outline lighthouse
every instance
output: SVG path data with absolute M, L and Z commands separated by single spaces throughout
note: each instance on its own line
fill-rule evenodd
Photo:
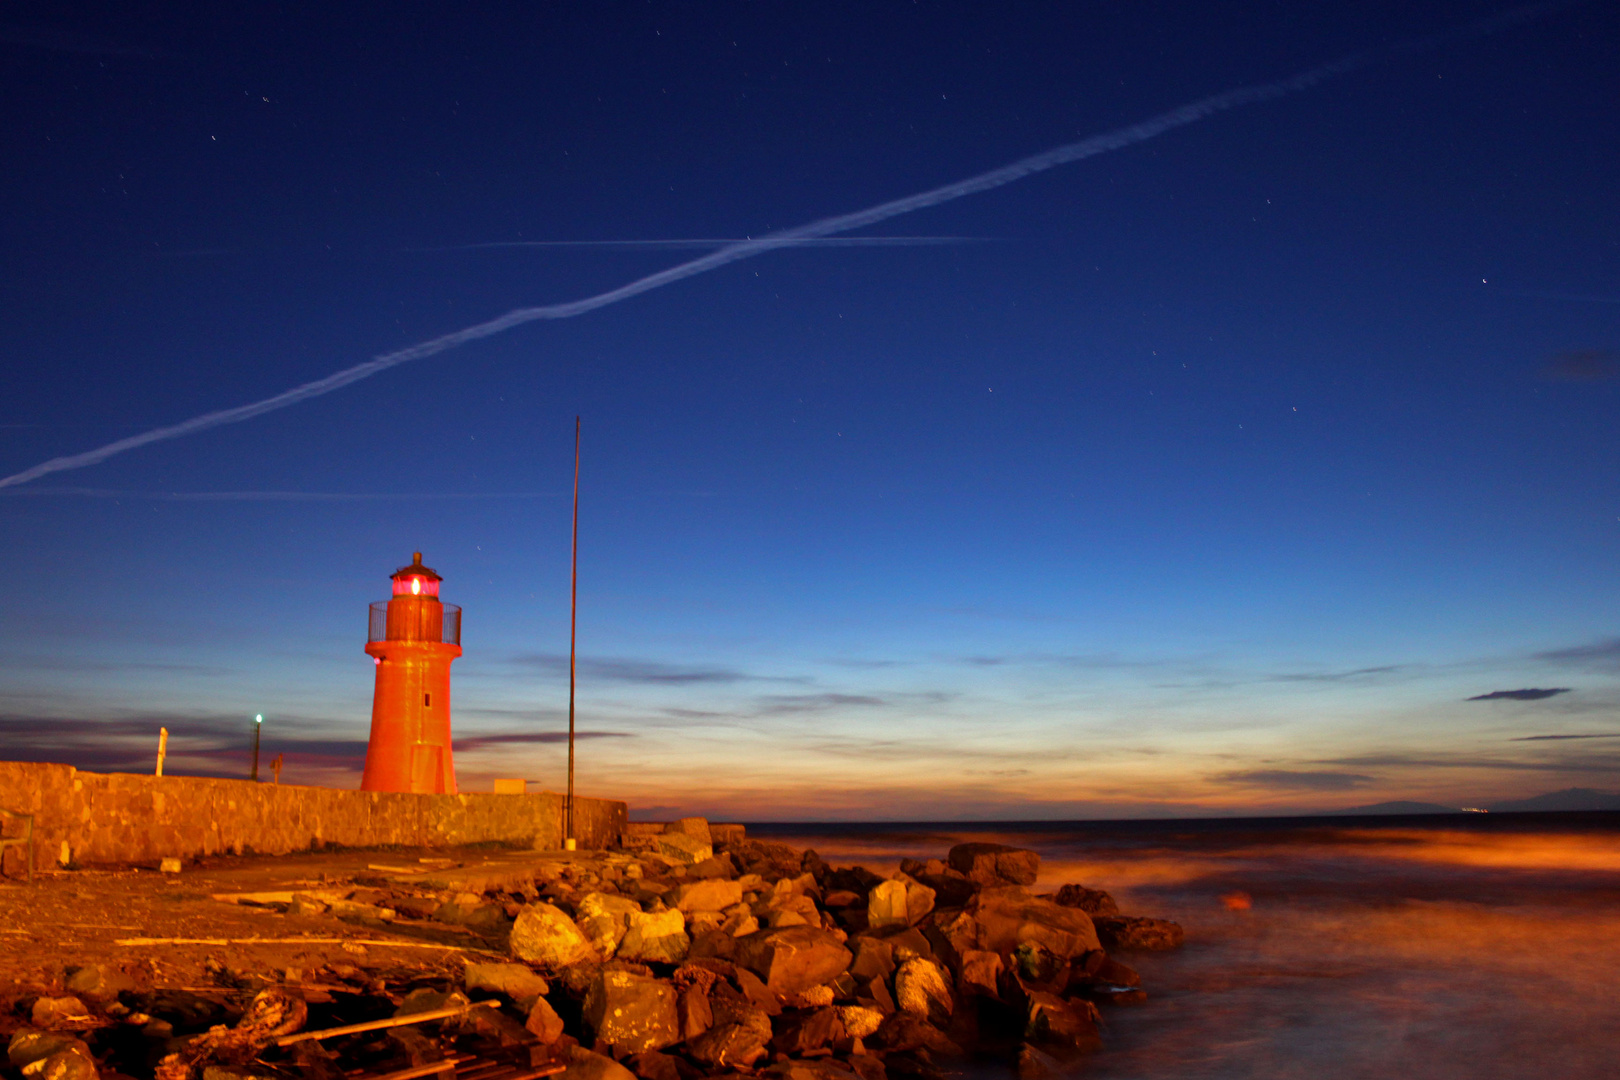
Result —
M 457 792 L 451 745 L 450 664 L 463 653 L 460 644 L 461 608 L 439 601 L 440 574 L 423 565 L 420 551 L 410 564 L 392 574 L 392 598 L 371 604 L 367 653 L 377 661 L 371 730 L 361 788 L 368 791 L 452 794 Z

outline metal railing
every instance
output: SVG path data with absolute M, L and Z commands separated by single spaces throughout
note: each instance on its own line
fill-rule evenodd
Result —
M 441 603 L 426 597 L 401 597 L 391 601 L 381 601 L 370 604 L 368 641 L 421 641 L 460 645 L 462 609 L 458 605 Z

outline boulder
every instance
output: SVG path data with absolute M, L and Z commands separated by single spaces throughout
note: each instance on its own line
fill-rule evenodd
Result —
M 916 956 L 902 964 L 895 974 L 895 998 L 898 1009 L 942 1023 L 947 1022 L 953 1010 L 953 1000 L 949 984 L 944 972 L 934 961 Z
M 863 1080 L 842 1063 L 825 1057 L 815 1059 L 779 1061 L 763 1071 L 760 1075 L 771 1080 Z
M 914 1013 L 897 1011 L 887 1017 L 872 1038 L 873 1043 L 894 1052 L 923 1049 L 933 1052 L 959 1056 L 961 1048 L 944 1033 Z
M 567 1068 L 558 1075 L 558 1080 L 635 1080 L 634 1074 L 611 1058 L 588 1050 L 582 1047 L 575 1046 L 570 1048 Z
M 969 950 L 962 954 L 958 985 L 960 993 L 965 997 L 975 996 L 999 998 L 999 984 L 1004 965 L 1000 954 L 981 950 Z
M 528 962 L 540 964 L 552 969 L 559 969 L 595 955 L 592 946 L 571 918 L 557 907 L 542 901 L 528 905 L 521 911 L 511 929 L 510 946 L 513 955 Z
M 440 991 L 426 986 L 411 991 L 405 995 L 400 1006 L 394 1012 L 394 1017 L 399 1017 L 449 1008 L 459 1008 L 470 1004 L 470 999 L 465 995 L 456 991 Z
M 1032 1045 L 1025 1043 L 1020 1048 L 1016 1062 L 1016 1072 L 1019 1080 L 1054 1080 L 1065 1075 L 1066 1071 L 1059 1060 Z
M 743 890 L 738 881 L 713 878 L 678 885 L 675 890 L 674 906 L 683 912 L 721 912 L 742 902 Z
M 707 845 L 712 845 L 714 841 L 709 824 L 706 819 L 699 817 L 686 817 L 666 824 L 663 831 L 664 835 L 682 834 L 698 840 Z
M 1077 908 L 1092 916 L 1114 916 L 1119 914 L 1117 906 L 1111 895 L 1102 890 L 1089 889 L 1077 884 L 1064 884 L 1052 899 L 1061 906 Z
M 736 962 L 760 976 L 774 993 L 784 995 L 795 994 L 816 985 L 830 981 L 849 966 L 852 954 L 831 932 L 812 926 L 795 926 L 778 929 L 765 930 L 737 939 Z
M 27 1080 L 97 1080 L 98 1072 L 93 1058 L 73 1050 L 56 1053 L 27 1067 L 22 1073 Z
M 969 929 L 974 940 L 965 947 L 1001 953 L 1011 953 L 1023 942 L 1032 942 L 1065 959 L 1101 947 L 1092 919 L 1082 911 L 1032 896 L 1019 887 L 983 888 L 963 914 L 971 920 L 971 928 L 952 923 L 943 929 L 959 953 L 965 949 L 959 938 L 968 936 Z
M 665 833 L 654 838 L 654 849 L 656 853 L 686 865 L 695 865 L 713 857 L 713 851 L 710 843 L 684 833 Z
M 969 879 L 983 886 L 1008 885 L 1033 885 L 1038 877 L 1039 855 L 1035 851 L 991 843 L 971 842 L 953 846 L 948 855 L 949 866 Z
M 695 981 L 679 992 L 676 1005 L 677 1021 L 680 1041 L 688 1041 L 707 1031 L 715 1023 L 708 995 L 701 981 Z
M 1135 917 L 1099 916 L 1094 921 L 1099 938 L 1104 945 L 1121 950 L 1152 951 L 1170 950 L 1180 947 L 1184 941 L 1184 932 L 1180 924 L 1167 920 Z
M 655 1051 L 646 1051 L 628 1056 L 624 1063 L 642 1080 L 683 1080 L 675 1056 Z
M 801 1056 L 808 1052 L 818 1050 L 846 1038 L 846 1032 L 837 1008 L 827 1006 L 783 1017 L 770 1044 L 772 1050 L 792 1056 Z
M 895 968 L 893 946 L 886 941 L 872 937 L 863 936 L 855 939 L 853 943 L 855 947 L 854 958 L 848 970 L 856 978 L 863 981 L 875 978 L 886 978 L 892 974 Z
M 881 1010 L 861 1005 L 846 1005 L 837 1007 L 841 1022 L 848 1037 L 864 1039 L 875 1033 L 883 1022 L 885 1015 Z
M 763 1011 L 750 1009 L 744 1012 L 737 1021 L 720 1025 L 710 1029 L 686 1045 L 692 1059 L 712 1068 L 749 1067 L 767 1052 L 767 1044 L 772 1036 L 771 1020 Z
M 676 1006 L 677 995 L 673 985 L 626 971 L 604 969 L 598 975 L 585 999 L 582 1015 L 597 1039 L 612 1046 L 617 1055 L 658 1049 L 679 1042 L 680 1034 Z
M 529 1011 L 525 1027 L 543 1045 L 549 1045 L 556 1042 L 564 1033 L 564 1023 L 544 997 L 536 999 Z
M 635 912 L 628 916 L 629 927 L 618 948 L 617 957 L 624 960 L 678 964 L 687 957 L 691 942 L 685 931 L 685 918 L 677 908 L 655 913 Z
M 496 1041 L 503 1047 L 532 1044 L 534 1040 L 524 1025 L 519 1023 L 504 1012 L 488 1005 L 477 1005 L 468 1010 L 453 1026 L 459 1032 Z M 434 1050 L 442 1053 L 435 1042 Z
M 596 951 L 604 957 L 612 957 L 627 932 L 630 915 L 642 913 L 641 905 L 627 897 L 593 891 L 582 897 L 577 906 L 575 922 Z
M 15 1033 L 8 1044 L 7 1057 L 12 1067 L 19 1070 L 37 1061 L 42 1061 L 60 1053 L 69 1052 L 81 1053 L 86 1059 L 93 1061 L 88 1045 L 79 1039 L 68 1036 L 24 1029 Z
M 1097 1029 L 1098 1015 L 1094 1006 L 1085 1001 L 1064 999 L 1043 991 L 1031 991 L 1027 994 L 1024 1037 L 1035 1042 L 1060 1046 L 1071 1050 L 1088 1051 L 1100 1048 L 1101 1042 Z
M 525 965 L 506 963 L 482 963 L 468 962 L 465 968 L 463 984 L 467 992 L 486 991 L 500 994 L 525 1009 L 549 992 L 547 981 Z
M 31 1013 L 33 1026 L 46 1029 L 53 1029 L 87 1022 L 91 1019 L 89 1011 L 79 998 L 72 996 L 42 996 L 34 1001 Z
M 873 888 L 868 897 L 868 926 L 875 928 L 888 925 L 909 925 L 906 908 L 906 887 L 904 881 L 892 879 L 882 882 Z
M 116 998 L 121 991 L 134 991 L 136 981 L 122 970 L 109 964 L 90 964 L 82 966 L 71 966 L 65 969 L 63 988 L 70 994 L 93 1000 L 106 1000 Z
M 914 875 L 918 882 L 934 890 L 935 894 L 935 906 L 941 908 L 959 908 L 965 906 L 980 886 L 958 873 L 925 874 Z

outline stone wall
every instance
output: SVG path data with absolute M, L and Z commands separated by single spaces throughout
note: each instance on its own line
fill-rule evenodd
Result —
M 64 841 L 77 863 L 155 863 L 158 859 L 246 851 L 280 855 L 328 842 L 350 847 L 458 845 L 491 842 L 542 849 L 562 847 L 565 797 L 555 793 L 424 795 L 278 785 L 241 780 L 92 773 L 59 764 L 0 762 L 0 808 L 34 816 L 35 867 L 44 870 L 57 864 Z M 626 827 L 627 805 L 622 801 L 576 798 L 576 834 L 581 848 L 601 848 L 617 840 Z M 21 871 L 21 858 L 15 847 L 5 851 L 7 873 Z M 5 836 L 19 835 L 20 823 L 0 817 Z

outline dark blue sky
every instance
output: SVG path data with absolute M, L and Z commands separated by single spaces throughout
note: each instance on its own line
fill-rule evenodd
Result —
M 363 608 L 386 595 L 386 575 L 420 549 L 467 615 L 454 697 L 464 786 L 509 774 L 560 784 L 572 422 L 585 417 L 581 623 L 582 784 L 638 804 L 746 816 L 1054 816 L 1350 805 L 1397 797 L 1473 802 L 1575 785 L 1619 787 L 1620 742 L 1527 736 L 1620 734 L 1620 436 L 1619 18 L 1612 3 L 1588 3 L 1390 58 L 1283 99 L 1228 111 L 1145 142 L 850 234 L 871 242 L 777 250 L 568 321 L 538 323 L 415 362 L 287 409 L 0 490 L 8 601 L 0 642 L 0 742 L 4 755 L 143 769 L 159 723 L 173 728 L 183 770 L 241 769 L 247 717 L 262 710 L 294 780 L 353 784 L 370 713 Z M 520 307 L 580 299 L 702 254 L 682 241 L 753 237 L 931 188 L 1224 91 L 1502 12 L 1496 4 L 643 4 L 108 7 L 11 4 L 0 19 L 0 359 L 0 475 L 255 399 Z M 1466 702 L 1477 693 L 1568 687 L 1552 697 Z

